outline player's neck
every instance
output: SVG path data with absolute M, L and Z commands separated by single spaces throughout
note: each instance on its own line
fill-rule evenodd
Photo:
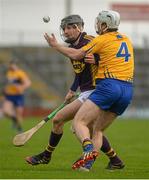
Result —
M 79 43 L 80 39 L 82 33 L 80 33 L 75 41 L 76 42 L 71 43 L 74 45 L 77 45 Z

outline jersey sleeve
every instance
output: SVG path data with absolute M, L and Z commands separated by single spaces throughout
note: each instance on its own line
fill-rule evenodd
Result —
M 76 74 L 75 77 L 70 89 L 75 92 L 79 86 L 79 78 Z
M 97 54 L 95 53 L 93 54 L 95 59 L 95 64 L 98 65 L 99 65 L 100 56 Z
M 20 71 L 19 75 L 21 80 L 23 80 L 29 77 L 27 75 L 24 71 Z
M 98 36 L 95 38 L 90 42 L 86 45 L 82 47 L 82 50 L 86 52 L 87 54 L 90 53 L 97 53 L 95 52 L 99 51 L 103 44 L 103 39 L 99 36 Z

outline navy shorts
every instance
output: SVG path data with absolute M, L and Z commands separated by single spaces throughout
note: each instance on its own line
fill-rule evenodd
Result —
M 103 110 L 105 110 L 113 112 L 117 114 L 117 115 L 121 115 L 125 110 L 130 103 L 132 99 L 133 93 L 133 87 L 132 83 L 127 82 L 114 79 L 98 79 L 96 82 L 96 88 L 94 92 L 90 95 L 88 99 L 89 99 Z
M 24 95 L 5 95 L 6 100 L 11 101 L 12 102 L 14 106 L 18 107 L 19 106 L 24 106 Z

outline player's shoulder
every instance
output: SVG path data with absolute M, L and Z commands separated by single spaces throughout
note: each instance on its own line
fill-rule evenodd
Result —
M 117 38 L 118 39 L 122 41 L 126 41 L 127 43 L 131 43 L 132 44 L 131 40 L 126 34 L 120 33 L 118 31 Z
M 121 39 L 128 38 L 126 34 L 118 32 L 116 32 L 116 35 L 117 39 Z
M 94 39 L 95 37 L 91 35 L 85 34 L 84 36 L 84 40 L 85 39 L 90 41 Z
M 17 74 L 18 72 L 18 75 L 22 76 L 26 76 L 27 75 L 25 71 L 21 69 L 18 69 Z

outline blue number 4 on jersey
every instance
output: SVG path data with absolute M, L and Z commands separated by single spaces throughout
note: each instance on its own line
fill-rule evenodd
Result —
M 129 58 L 131 55 L 130 53 L 129 55 L 128 48 L 126 42 L 122 42 L 119 49 L 117 55 L 116 53 L 116 57 L 124 57 L 126 63 L 127 61 L 128 63 Z

